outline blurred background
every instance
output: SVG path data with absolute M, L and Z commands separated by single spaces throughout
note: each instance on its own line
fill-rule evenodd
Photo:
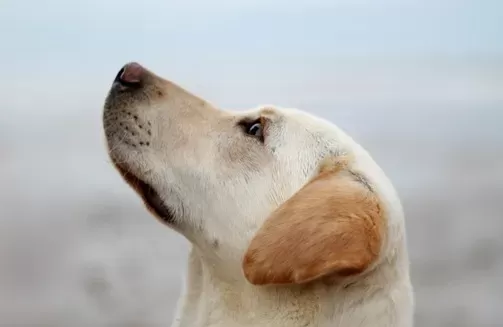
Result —
M 114 170 L 107 158 L 101 126 L 102 103 L 116 73 L 124 63 L 134 60 L 223 108 L 246 109 L 263 103 L 295 107 L 326 117 L 350 133 L 371 152 L 396 185 L 405 206 L 414 285 L 416 294 L 416 327 L 503 326 L 503 105 L 503 2 L 496 0 L 351 0 L 271 1 L 79 0 L 3 0 L 0 4 L 1 73 L 0 102 L 0 326 L 52 326 L 56 327 L 121 326 L 169 326 L 180 290 L 188 246 L 186 240 L 149 216 L 142 204 Z

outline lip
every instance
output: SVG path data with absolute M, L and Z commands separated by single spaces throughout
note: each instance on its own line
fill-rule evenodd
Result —
M 175 217 L 171 209 L 167 207 L 162 199 L 157 192 L 151 185 L 139 178 L 128 169 L 121 165 L 114 163 L 117 169 L 125 180 L 139 195 L 142 199 L 148 210 L 155 216 L 164 223 L 171 224 L 175 222 Z

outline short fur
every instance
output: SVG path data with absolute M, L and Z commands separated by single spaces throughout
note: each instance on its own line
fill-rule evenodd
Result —
M 245 255 L 243 267 L 246 278 L 254 285 L 275 284 L 301 284 L 327 276 L 337 276 L 345 277 L 361 274 L 373 263 L 377 261 L 385 234 L 384 227 L 385 217 L 378 199 L 367 187 L 353 177 L 341 163 L 335 161 L 333 166 L 323 166 L 321 173 L 279 207 L 267 219 L 254 237 Z M 341 158 L 346 165 L 346 158 Z
M 183 235 L 192 243 L 185 286 L 172 327 L 232 327 L 236 326 L 287 327 L 412 327 L 413 299 L 406 242 L 404 215 L 399 199 L 392 184 L 367 151 L 334 124 L 299 110 L 265 106 L 244 112 L 223 111 L 145 69 L 138 78 L 139 87 L 133 88 L 114 83 L 105 103 L 104 126 L 111 158 L 123 176 L 144 199 L 153 214 L 158 215 L 139 186 L 138 181 L 154 190 L 170 213 L 169 217 L 157 217 L 170 227 Z M 260 121 L 263 127 L 263 138 L 246 135 L 245 122 Z

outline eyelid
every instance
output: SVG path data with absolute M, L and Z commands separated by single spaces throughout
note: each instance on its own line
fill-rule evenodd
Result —
M 254 124 L 259 123 L 263 126 L 265 125 L 265 121 L 264 117 L 260 116 L 261 117 L 253 118 L 249 117 L 243 119 L 238 122 L 238 125 L 245 127 L 250 127 Z
M 267 138 L 267 128 L 269 124 L 269 119 L 268 119 L 262 115 L 259 118 L 259 120 L 262 126 L 262 143 L 264 143 L 266 138 Z
M 259 119 L 260 122 L 263 128 L 264 131 L 267 123 L 267 119 L 263 116 L 260 116 Z

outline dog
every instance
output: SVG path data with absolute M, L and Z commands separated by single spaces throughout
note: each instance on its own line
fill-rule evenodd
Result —
M 219 327 L 250 326 L 271 327 L 409 327 L 413 325 L 414 298 L 410 275 L 403 207 L 394 186 L 366 150 L 341 129 L 328 121 L 300 110 L 266 106 L 244 111 L 224 111 L 136 63 L 130 62 L 119 71 L 105 100 L 103 122 L 108 152 L 115 168 L 143 200 L 148 210 L 160 221 L 185 237 L 191 243 L 186 280 L 172 327 Z

